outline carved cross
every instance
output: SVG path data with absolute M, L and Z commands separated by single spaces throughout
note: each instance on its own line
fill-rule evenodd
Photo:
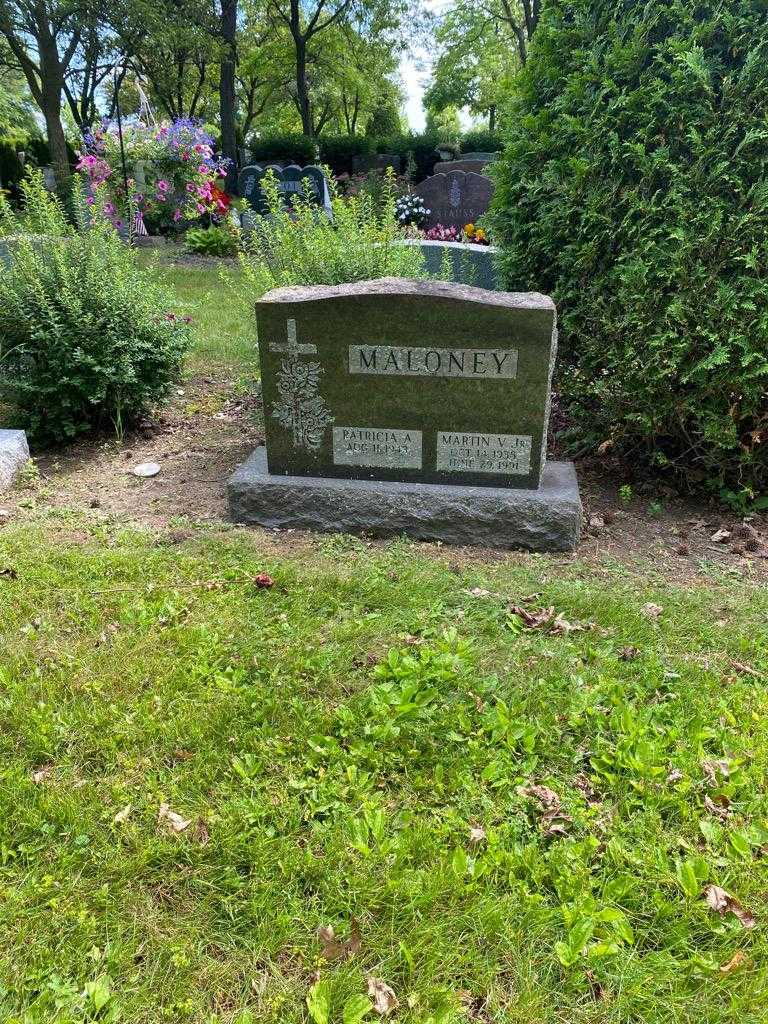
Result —
M 301 354 L 317 354 L 317 349 L 316 345 L 309 343 L 299 344 L 297 338 L 297 331 L 295 319 L 287 319 L 287 343 L 270 342 L 269 348 L 271 352 L 287 352 L 291 357 L 296 358 Z

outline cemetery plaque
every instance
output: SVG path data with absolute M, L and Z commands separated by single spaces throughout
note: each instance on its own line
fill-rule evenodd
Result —
M 461 228 L 470 223 L 474 223 L 488 210 L 493 193 L 493 181 L 484 175 L 460 170 L 454 170 L 447 173 L 438 173 L 426 179 L 414 188 L 414 192 L 420 196 L 430 211 L 426 226 L 433 227 L 438 224 Z
M 391 535 L 404 534 L 451 543 L 568 551 L 578 540 L 582 509 L 573 465 L 545 460 L 550 385 L 557 338 L 555 306 L 547 296 L 487 291 L 455 283 L 390 278 L 337 286 L 292 287 L 273 290 L 256 303 L 266 441 L 232 477 L 228 486 L 231 515 L 238 521 L 266 526 Z
M 257 303 L 257 313 L 269 468 L 271 473 L 526 488 L 538 488 L 543 466 L 550 375 L 555 351 L 555 310 L 552 301 L 543 295 L 494 292 L 449 283 L 388 279 L 342 286 L 276 289 Z

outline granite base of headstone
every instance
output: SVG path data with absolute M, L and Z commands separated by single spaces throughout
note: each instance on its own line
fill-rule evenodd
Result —
M 21 430 L 0 429 L 0 491 L 6 490 L 12 486 L 19 473 L 29 460 L 30 454 L 25 432 Z
M 267 443 L 233 476 L 228 487 L 231 515 L 237 521 L 273 528 L 307 528 L 381 536 L 404 535 L 448 543 L 563 551 L 578 542 L 582 508 L 573 466 L 545 461 L 551 378 L 556 348 L 556 313 L 551 299 L 537 293 L 494 292 L 454 283 L 389 278 L 346 285 L 284 288 L 270 292 L 256 304 Z
M 547 462 L 540 488 L 529 490 L 358 480 L 282 476 L 268 473 L 266 447 L 261 447 L 235 472 L 228 485 L 230 514 L 236 522 L 278 530 L 291 529 L 381 537 L 408 536 L 414 539 L 455 545 L 560 552 L 571 551 L 578 544 L 581 509 L 578 486 L 573 463 Z

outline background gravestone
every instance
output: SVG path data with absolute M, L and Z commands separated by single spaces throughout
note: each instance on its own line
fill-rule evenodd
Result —
M 392 154 L 382 153 L 382 154 L 359 156 L 354 156 L 352 161 L 353 173 L 364 173 L 371 170 L 385 170 L 391 166 L 396 174 L 400 174 L 402 170 L 402 158 L 396 154 Z
M 489 163 L 493 162 L 494 154 L 466 154 L 452 160 L 442 162 L 439 166 L 440 172 L 447 173 L 451 171 L 462 171 L 482 174 Z
M 269 171 L 273 171 L 278 181 L 278 188 L 287 208 L 293 205 L 292 198 L 297 195 L 306 196 L 305 181 L 310 181 L 309 200 L 330 212 L 330 201 L 326 177 L 321 168 L 314 165 L 303 167 L 293 164 L 282 167 L 277 164 L 269 164 L 265 166 L 253 165 L 241 169 L 238 179 L 238 189 L 241 195 L 248 203 L 252 210 L 261 215 L 265 215 L 269 212 L 261 182 Z
M 427 219 L 426 228 L 434 227 L 438 224 L 460 228 L 469 223 L 474 223 L 488 210 L 493 193 L 493 181 L 486 176 L 470 172 L 452 171 L 447 173 L 438 173 L 426 179 L 414 188 L 414 192 L 422 198 L 430 213 Z

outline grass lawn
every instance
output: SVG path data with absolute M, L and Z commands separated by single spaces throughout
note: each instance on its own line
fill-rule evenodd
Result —
M 174 312 L 193 317 L 194 345 L 188 364 L 190 372 L 197 373 L 212 369 L 235 373 L 252 371 L 258 360 L 256 345 L 255 318 L 242 295 L 235 290 L 240 274 L 237 269 L 166 264 L 156 257 L 143 255 L 141 261 L 152 265 L 154 272 L 175 294 Z
M 768 595 L 737 580 L 677 588 L 658 579 L 546 557 L 453 566 L 451 553 L 398 542 L 373 547 L 340 536 L 293 544 L 258 531 L 191 529 L 179 545 L 165 533 L 133 532 L 93 514 L 60 511 L 0 530 L 0 893 L 0 1021 L 33 1024 L 93 1021 L 352 1024 L 377 1019 L 366 996 L 369 981 L 397 1022 L 717 1023 L 765 1020 L 768 805 L 766 800 Z M 550 608 L 562 614 L 529 628 L 514 608 Z M 270 573 L 274 587 L 253 583 L 258 573 Z
M 767 1020 L 768 799 L 765 790 L 768 743 L 768 592 L 735 571 L 713 569 L 685 587 L 664 581 L 662 569 L 544 556 L 464 560 L 448 550 L 399 542 L 371 546 L 347 537 L 299 539 L 182 519 L 157 528 L 128 528 L 113 511 L 45 500 L 60 485 L 52 475 L 0 533 L 0 1024 L 186 1024 L 370 1024 L 380 1010 L 401 1024 L 724 1024 Z M 258 368 L 252 313 L 213 269 L 156 262 L 153 270 L 176 292 L 176 312 L 193 316 L 195 340 L 188 373 L 218 387 L 249 388 Z

